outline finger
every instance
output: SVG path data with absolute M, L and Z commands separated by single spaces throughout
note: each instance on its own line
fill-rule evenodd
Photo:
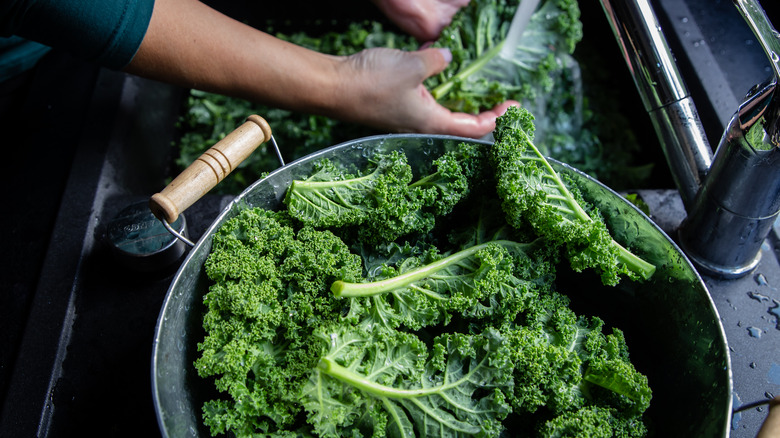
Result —
M 425 78 L 441 73 L 449 64 L 452 59 L 452 54 L 450 50 L 446 48 L 427 48 L 414 52 L 423 62 Z
M 510 106 L 521 106 L 517 101 L 506 101 L 489 110 L 487 110 L 476 115 L 450 112 L 442 107 L 443 112 L 438 112 L 437 116 L 441 117 L 437 122 L 442 124 L 435 130 L 453 135 L 472 138 L 480 138 L 490 133 L 495 129 L 497 117 L 501 116 Z

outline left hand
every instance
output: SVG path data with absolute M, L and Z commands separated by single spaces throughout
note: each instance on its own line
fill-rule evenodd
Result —
M 382 48 L 375 48 L 360 52 L 344 59 L 339 77 L 344 78 L 339 95 L 352 102 L 338 105 L 341 111 L 339 117 L 360 123 L 394 131 L 406 131 L 437 134 L 445 134 L 476 138 L 486 135 L 495 128 L 495 119 L 511 105 L 520 105 L 516 102 L 509 101 L 476 115 L 453 112 L 438 104 L 422 83 L 425 79 L 442 71 L 451 59 L 451 54 L 446 50 L 432 48 L 411 52 Z

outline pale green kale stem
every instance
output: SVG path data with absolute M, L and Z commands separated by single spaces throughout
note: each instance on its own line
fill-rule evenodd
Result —
M 428 277 L 445 268 L 462 260 L 473 256 L 483 249 L 491 245 L 516 245 L 516 242 L 504 240 L 493 241 L 473 246 L 455 253 L 449 256 L 394 277 L 374 282 L 364 283 L 351 283 L 340 280 L 334 282 L 331 287 L 331 291 L 338 297 L 364 297 L 377 295 L 389 292 Z
M 461 70 L 449 80 L 443 83 L 431 90 L 431 93 L 436 100 L 439 100 L 446 96 L 451 90 L 454 85 L 480 70 L 492 59 L 500 52 L 505 42 L 502 40 L 465 68 Z
M 535 146 L 526 132 L 519 130 L 518 132 L 522 137 L 527 146 L 529 146 L 537 157 L 531 158 L 534 161 L 543 165 L 546 170 L 544 177 L 545 179 L 552 180 L 560 192 L 567 196 L 547 194 L 548 199 L 553 199 L 563 201 L 569 206 L 571 210 L 565 209 L 559 206 L 557 209 L 566 217 L 573 215 L 576 219 L 590 222 L 593 220 L 573 197 L 568 189 L 556 172 Z M 632 253 L 613 239 L 614 244 L 618 250 L 618 260 L 623 263 L 632 271 L 638 273 L 643 279 L 649 279 L 656 270 L 655 266 Z

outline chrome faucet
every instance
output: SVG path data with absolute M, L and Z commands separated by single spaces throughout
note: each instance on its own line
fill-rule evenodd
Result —
M 688 214 L 678 230 L 680 246 L 703 273 L 725 278 L 737 278 L 753 270 L 760 260 L 762 246 L 780 212 L 780 96 L 776 91 L 780 74 L 780 35 L 773 27 L 757 0 L 734 0 L 735 4 L 760 42 L 774 69 L 773 78 L 752 88 L 729 122 L 713 156 L 694 104 L 677 69 L 673 57 L 649 0 L 600 0 L 606 13 L 647 111 L 652 121 L 682 200 Z

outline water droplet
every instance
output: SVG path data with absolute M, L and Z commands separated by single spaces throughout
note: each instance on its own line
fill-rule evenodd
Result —
M 683 23 L 687 23 L 689 22 L 689 18 L 687 17 L 683 17 L 679 20 Z
M 766 278 L 763 273 L 758 273 L 754 275 L 754 278 L 755 282 L 759 285 L 764 286 L 768 285 L 768 283 Z
M 749 365 L 751 369 L 753 369 L 757 368 L 757 364 L 755 362 L 751 362 Z
M 772 314 L 776 319 L 775 323 L 778 330 L 780 330 L 780 303 L 776 300 L 772 300 L 774 304 L 774 307 L 770 308 L 768 311 L 768 313 Z
M 776 397 L 770 392 L 768 391 L 764 394 L 766 398 L 770 400 L 775 398 L 773 397 Z
M 733 415 L 731 425 L 732 423 L 732 430 L 736 430 L 738 429 L 740 420 L 741 420 L 742 414 L 743 413 L 739 412 Z M 733 406 L 737 407 L 741 405 L 741 401 L 739 397 L 736 393 L 733 393 L 732 398 L 732 402 Z
M 768 377 L 768 381 L 776 385 L 780 385 L 780 366 L 776 363 L 772 363 L 772 364 L 769 371 L 767 375 Z
M 750 336 L 756 338 L 760 338 L 762 334 L 762 330 L 756 327 L 751 326 L 747 329 Z
M 759 302 L 763 302 L 765 301 L 767 302 L 771 299 L 767 296 L 759 293 L 751 291 L 747 293 L 748 296 L 753 299 Z

